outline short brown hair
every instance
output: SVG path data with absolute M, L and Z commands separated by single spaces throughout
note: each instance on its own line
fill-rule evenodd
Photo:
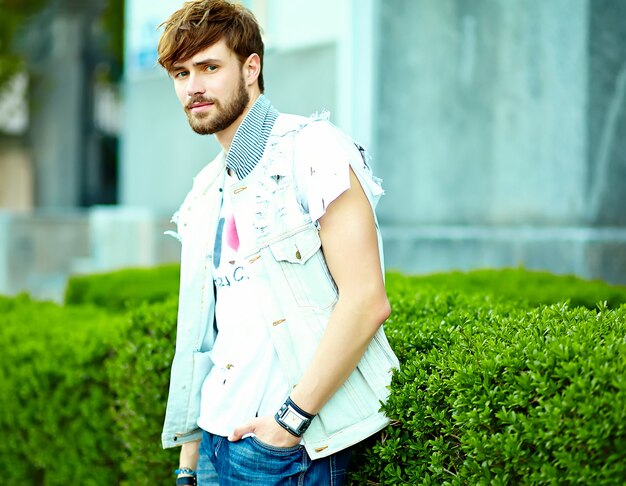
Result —
M 158 61 L 167 71 L 171 71 L 174 64 L 178 62 L 183 62 L 190 58 L 198 52 L 224 39 L 227 47 L 235 53 L 242 65 L 251 54 L 255 53 L 259 55 L 261 63 L 261 71 L 258 78 L 258 83 L 261 93 L 265 92 L 262 72 L 264 48 L 260 28 L 253 14 L 243 6 L 224 0 L 196 0 L 185 3 L 182 8 L 173 13 L 167 21 L 163 22 L 164 31 L 159 41 L 158 48 Z

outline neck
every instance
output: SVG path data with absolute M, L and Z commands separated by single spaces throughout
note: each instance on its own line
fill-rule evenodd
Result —
M 260 91 L 254 89 L 250 94 L 250 99 L 246 107 L 236 120 L 232 124 L 222 131 L 215 133 L 215 137 L 222 148 L 227 153 L 230 148 L 231 144 L 237 130 L 245 117 L 260 95 Z

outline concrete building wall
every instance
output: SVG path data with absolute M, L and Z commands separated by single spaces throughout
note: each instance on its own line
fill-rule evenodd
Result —
M 25 290 L 38 298 L 59 300 L 62 295 L 67 277 L 76 261 L 89 255 L 89 236 L 86 217 L 76 212 L 64 212 L 41 214 L 0 212 L 0 294 L 14 294 Z
M 586 135 L 588 6 L 585 0 L 553 0 L 544 2 L 396 0 L 393 8 L 382 9 L 380 57 L 387 60 L 380 74 L 379 108 L 381 117 L 378 132 L 383 177 L 392 188 L 381 209 L 384 220 L 395 224 L 570 224 L 581 221 L 584 212 L 587 171 L 587 139 Z
M 626 146 L 626 4 L 615 0 L 560 0 L 517 2 L 502 0 L 467 2 L 460 0 L 397 0 L 381 3 L 379 57 L 386 60 L 378 79 L 377 110 L 381 118 L 376 131 L 380 171 L 389 193 L 380 205 L 388 265 L 405 271 L 420 272 L 518 265 L 626 283 Z
M 589 60 L 587 67 L 589 102 L 586 107 L 589 169 L 586 183 L 588 203 L 587 208 L 587 219 L 595 225 L 626 227 L 626 50 L 626 2 L 615 0 L 594 0 L 589 2 L 589 33 L 588 52 Z
M 266 32 L 265 74 L 267 94 L 280 111 L 306 115 L 324 109 L 332 111 L 332 121 L 372 150 L 376 173 L 383 178 L 387 195 L 378 207 L 388 268 L 420 273 L 456 269 L 521 266 L 626 283 L 626 21 L 626 4 L 620 0 L 325 0 L 241 0 L 255 11 Z M 66 274 L 176 260 L 177 243 L 164 235 L 168 219 L 191 186 L 193 176 L 220 150 L 214 139 L 192 133 L 167 77 L 156 65 L 157 26 L 183 2 L 179 0 L 128 0 L 126 61 L 119 207 L 97 208 L 67 220 L 36 213 L 30 216 L 5 214 L 0 218 L 0 293 L 29 289 L 39 296 L 49 295 L 55 281 L 59 297 Z M 68 161 L 61 160 L 77 130 L 71 124 L 41 127 L 40 153 L 51 157 L 35 165 L 39 184 L 46 177 L 45 206 L 70 205 L 76 198 L 76 154 L 68 152 Z M 51 28 L 63 30 L 55 39 L 66 43 L 78 28 L 67 15 Z M 58 110 L 62 122 L 79 108 L 71 104 L 63 107 L 62 95 L 40 109 Z M 79 76 L 69 68 L 67 87 L 78 86 Z M 69 45 L 65 61 L 77 54 Z M 62 251 L 50 251 L 53 245 L 62 245 Z
M 151 207 L 164 213 L 170 213 L 181 203 L 184 196 L 191 186 L 193 176 L 203 167 L 213 159 L 220 149 L 213 137 L 195 135 L 188 126 L 186 117 L 173 91 L 171 82 L 165 74 L 158 72 L 153 75 L 126 82 L 124 90 L 124 127 L 121 148 L 121 157 L 120 204 L 127 206 Z
M 75 210 L 30 212 L 0 211 L 0 295 L 12 295 L 26 290 L 38 299 L 62 300 L 67 278 L 73 274 L 91 273 L 131 267 L 147 267 L 178 260 L 180 245 L 177 240 L 164 234 L 171 226 L 167 219 L 148 209 L 105 207 L 95 207 L 88 211 Z
M 55 16 L 42 18 L 38 25 L 30 30 L 30 56 L 33 69 L 29 102 L 31 109 L 30 123 L 31 149 L 35 178 L 36 206 L 49 209 L 72 208 L 80 206 L 85 153 L 82 149 L 81 139 L 85 134 L 89 105 L 85 67 L 81 40 L 86 38 L 85 32 L 89 25 L 89 17 L 80 10 L 61 9 Z
M 26 150 L 18 143 L 14 143 L 4 140 L 0 147 L 0 209 L 9 210 L 23 210 L 32 209 L 33 205 L 33 174 L 30 159 Z

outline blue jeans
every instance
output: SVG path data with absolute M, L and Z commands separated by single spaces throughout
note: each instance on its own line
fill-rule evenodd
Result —
M 268 486 L 320 486 L 340 486 L 345 484 L 347 468 L 350 458 L 350 448 L 330 456 L 312 461 L 302 445 L 286 448 L 278 448 L 262 442 L 255 437 L 250 437 L 234 442 L 229 442 L 227 438 L 204 431 L 200 448 L 200 455 L 197 468 L 198 486 L 239 486 L 245 484 Z

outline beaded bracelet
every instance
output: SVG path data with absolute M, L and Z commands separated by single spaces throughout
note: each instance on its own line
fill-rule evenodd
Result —
M 181 467 L 183 468 L 176 469 L 174 472 L 175 475 L 184 474 L 195 476 L 196 476 L 196 471 L 188 467 Z
M 196 472 L 192 469 L 188 467 L 181 467 L 173 472 L 177 475 L 184 474 L 188 476 L 181 476 L 176 479 L 176 486 L 197 486 L 197 481 Z

